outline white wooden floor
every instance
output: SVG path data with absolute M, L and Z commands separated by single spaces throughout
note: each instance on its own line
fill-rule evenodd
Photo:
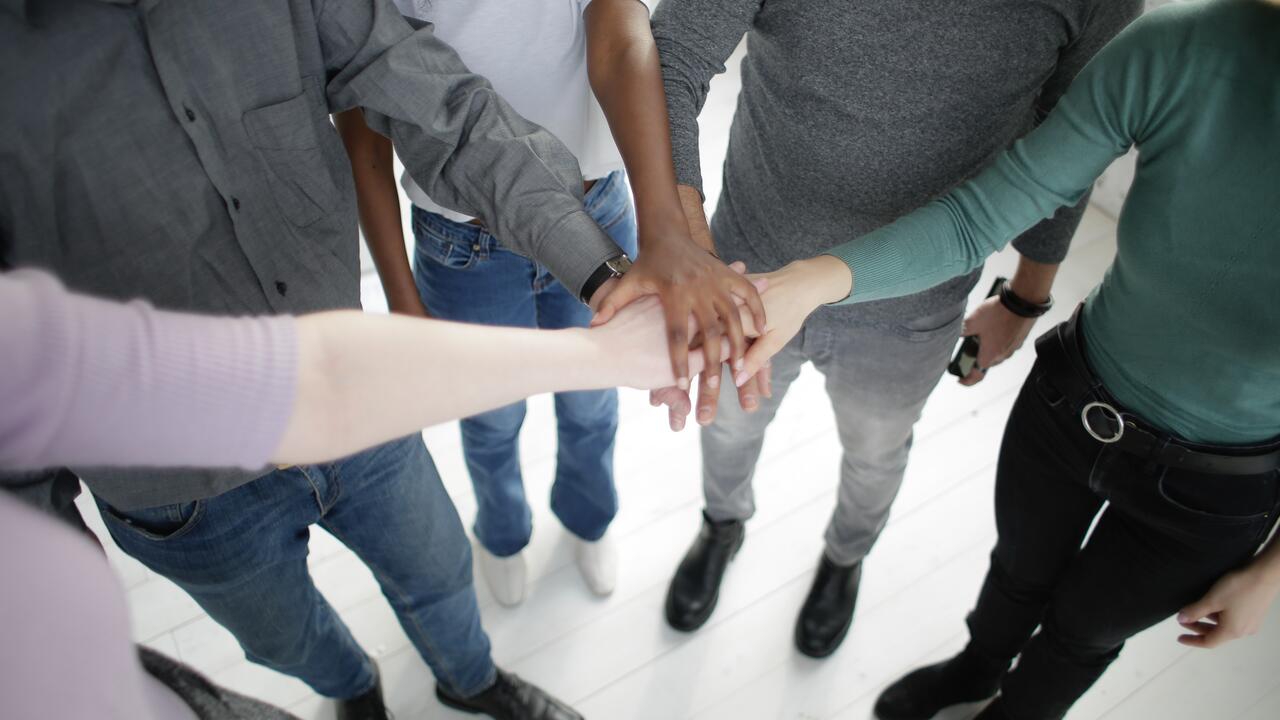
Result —
M 525 605 L 512 611 L 495 605 L 481 581 L 477 589 L 497 663 L 552 690 L 592 719 L 867 719 L 878 690 L 910 668 L 955 652 L 965 641 L 963 617 L 975 597 L 994 536 L 991 502 L 996 453 L 1003 422 L 1032 359 L 1030 347 L 968 390 L 945 378 L 925 409 L 904 487 L 882 538 L 869 558 L 854 627 L 840 651 L 824 661 L 809 660 L 791 648 L 792 626 L 821 550 L 823 529 L 833 505 L 839 452 L 831 412 L 818 375 L 808 367 L 793 387 L 768 437 L 756 481 L 759 513 L 748 525 L 748 541 L 728 573 L 717 612 L 701 630 L 688 636 L 668 629 L 661 616 L 667 581 L 701 521 L 697 431 L 672 434 L 641 392 L 623 391 L 616 464 L 622 510 L 613 528 L 621 543 L 621 575 L 616 593 L 605 601 L 590 596 L 573 567 L 565 536 L 546 505 L 554 462 L 554 426 L 548 397 L 534 398 L 521 445 L 529 495 L 534 501 L 535 533 L 529 552 L 532 585 Z M 1280 611 L 1277 607 L 1262 634 L 1211 653 L 1190 650 L 1174 642 L 1178 630 L 1171 620 L 1135 638 L 1105 677 L 1072 711 L 1071 719 L 1259 720 L 1280 717 Z M 132 608 L 135 638 L 199 668 L 220 683 L 289 708 L 305 718 L 331 718 L 332 707 L 299 682 L 246 662 L 231 636 L 206 617 L 179 589 L 121 554 L 106 537 L 95 510 L 83 504 L 127 587 Z M 390 707 L 401 718 L 465 718 L 436 704 L 430 672 L 409 644 L 367 570 L 331 536 L 314 530 L 311 563 L 316 582 L 381 666 Z M 1115 223 L 1096 209 L 1087 215 L 1055 289 L 1057 308 L 1039 327 L 1061 320 L 1099 277 L 1113 254 Z M 709 197 L 719 195 L 719 163 L 736 92 L 736 71 L 717 81 L 702 121 Z M 427 442 L 463 518 L 471 519 L 475 507 L 454 424 L 426 431 Z M 1007 252 L 989 262 L 981 289 L 996 272 L 1009 273 L 1016 258 Z M 366 278 L 368 308 L 383 306 L 375 278 Z

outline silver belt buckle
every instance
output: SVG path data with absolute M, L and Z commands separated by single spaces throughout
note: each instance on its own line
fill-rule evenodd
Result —
M 1109 404 L 1104 402 L 1095 401 L 1087 404 L 1081 411 L 1081 419 L 1084 428 L 1091 437 L 1104 444 L 1111 444 L 1119 441 L 1123 436 L 1125 427 L 1123 418 L 1119 411 Z M 1109 437 L 1104 437 L 1092 427 L 1089 418 L 1089 414 L 1092 409 L 1097 409 L 1113 418 L 1117 427 L 1115 434 Z

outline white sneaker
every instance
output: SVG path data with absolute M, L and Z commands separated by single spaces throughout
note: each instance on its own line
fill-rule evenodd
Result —
M 610 595 L 615 590 L 618 568 L 618 551 L 612 535 L 607 533 L 598 540 L 593 542 L 574 537 L 575 546 L 574 551 L 576 563 L 585 582 L 593 593 L 601 597 Z
M 525 598 L 526 590 L 527 570 L 525 558 L 522 551 L 507 557 L 499 557 L 491 553 L 481 545 L 477 543 L 481 571 L 495 599 L 503 606 L 513 607 L 522 603 Z

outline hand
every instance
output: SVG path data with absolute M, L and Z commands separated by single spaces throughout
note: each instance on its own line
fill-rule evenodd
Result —
M 975 366 L 966 377 L 960 379 L 960 384 L 967 386 L 975 385 L 984 379 L 987 371 L 1007 359 L 1022 346 L 1035 323 L 1036 318 L 1023 318 L 1006 309 L 998 297 L 990 297 L 979 305 L 965 320 L 962 336 L 977 336 L 980 344 Z
M 1260 628 L 1280 589 L 1280 581 L 1258 569 L 1256 565 L 1228 573 L 1218 580 L 1205 597 L 1180 611 L 1176 621 L 1191 633 L 1178 636 L 1178 642 L 1193 647 L 1211 649 L 1236 639 L 1255 634 Z
M 600 366 L 617 369 L 621 373 L 617 384 L 643 389 L 669 388 L 676 382 L 667 350 L 666 313 L 657 297 L 648 296 L 629 304 L 616 312 L 609 322 L 592 328 L 586 333 L 599 344 Z M 684 349 L 686 366 L 695 374 L 704 368 L 704 354 L 698 350 L 692 350 Z M 693 321 L 686 317 L 686 332 L 693 333 Z M 722 352 L 727 351 L 727 340 L 721 338 Z
M 691 393 L 685 388 L 674 386 L 651 391 L 650 403 L 654 406 L 668 405 L 669 423 L 672 430 L 677 432 L 683 429 L 688 415 L 692 409 Z M 698 424 L 707 425 L 713 421 L 717 411 L 722 371 L 717 364 L 715 372 L 708 370 L 700 374 L 697 417 Z M 758 397 L 763 394 L 771 397 L 771 387 L 767 368 L 752 378 L 760 380 L 742 384 L 738 389 L 740 407 L 749 412 L 754 412 L 758 407 Z M 755 319 L 736 297 L 735 300 L 740 314 L 738 320 L 743 324 L 745 335 L 759 336 Z M 761 276 L 749 281 L 757 293 L 763 292 L 768 282 Z M 744 275 L 746 268 L 742 262 L 734 262 L 727 267 L 740 275 Z M 703 335 L 697 335 L 691 348 L 701 347 Z
M 594 323 L 606 323 L 618 310 L 642 296 L 655 294 L 660 297 L 667 314 L 668 338 L 672 366 L 680 389 L 687 389 L 691 375 L 687 362 L 690 333 L 687 319 L 692 313 L 703 339 L 702 345 L 707 368 L 719 368 L 723 356 L 720 340 L 723 335 L 728 338 L 731 363 L 735 369 L 741 366 L 747 347 L 747 343 L 737 305 L 745 303 L 757 324 L 764 326 L 765 310 L 756 288 L 742 274 L 731 269 L 710 253 L 697 246 L 689 237 L 687 227 L 680 232 L 666 234 L 661 241 L 642 242 L 643 250 L 630 270 L 600 304 Z M 719 373 L 711 373 L 703 377 L 706 390 L 718 393 Z
M 813 258 L 793 262 L 777 271 L 761 276 L 769 282 L 762 296 L 771 321 L 765 332 L 749 347 L 742 370 L 737 371 L 734 378 L 735 385 L 741 387 L 767 364 L 768 360 L 785 346 L 799 331 L 807 317 L 819 306 L 846 298 L 852 290 L 852 274 L 844 262 L 834 256 L 820 255 Z

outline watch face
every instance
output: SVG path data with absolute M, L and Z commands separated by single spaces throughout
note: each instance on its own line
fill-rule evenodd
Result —
M 622 275 L 629 271 L 632 265 L 631 261 L 625 254 L 606 261 L 606 266 L 616 275 Z

